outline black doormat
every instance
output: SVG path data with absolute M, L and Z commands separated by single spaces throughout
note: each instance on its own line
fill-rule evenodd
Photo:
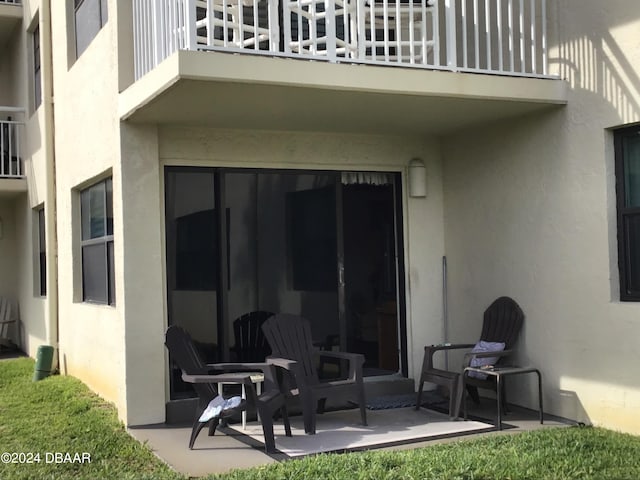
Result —
M 411 393 L 409 394 L 401 394 L 380 396 L 368 400 L 366 407 L 370 410 L 377 410 L 412 407 L 416 405 L 417 393 Z M 423 392 L 421 406 L 436 410 L 441 410 L 448 409 L 448 400 L 435 392 Z

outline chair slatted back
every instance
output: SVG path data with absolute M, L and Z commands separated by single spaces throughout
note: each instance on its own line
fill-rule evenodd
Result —
M 234 320 L 233 325 L 235 341 L 235 350 L 238 362 L 263 362 L 270 353 L 269 345 L 262 330 L 262 326 L 267 319 L 274 315 L 272 312 L 262 311 L 254 311 L 243 315 Z
M 202 361 L 190 335 L 182 328 L 173 324 L 167 329 L 165 337 L 165 344 L 170 354 L 170 359 L 177 364 L 183 373 L 194 375 L 197 374 L 207 374 L 208 370 Z M 212 384 L 192 384 L 195 391 L 202 400 L 207 402 L 217 396 L 217 392 L 215 388 Z
M 310 385 L 319 383 L 318 373 L 315 364 L 315 348 L 314 350 L 309 321 L 302 317 L 290 314 L 277 314 L 268 319 L 263 325 L 263 331 L 272 351 L 272 356 L 297 361 L 301 366 L 305 379 L 305 383 Z
M 482 331 L 480 339 L 489 342 L 504 342 L 507 350 L 512 348 L 516 342 L 524 321 L 524 314 L 521 308 L 514 300 L 509 297 L 501 297 L 497 299 L 485 310 Z

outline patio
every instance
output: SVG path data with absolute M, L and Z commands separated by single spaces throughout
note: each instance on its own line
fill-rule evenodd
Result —
M 446 416 L 435 411 L 422 409 L 417 412 L 411 407 L 406 408 L 369 411 L 369 430 L 374 437 L 377 429 L 388 432 L 390 439 L 397 438 L 394 433 L 403 430 L 409 431 L 420 424 L 433 429 L 430 436 L 425 435 L 425 430 L 417 429 L 403 440 L 390 444 L 375 438 L 372 446 L 365 446 L 367 434 L 360 435 L 362 442 L 348 450 L 363 450 L 371 448 L 390 450 L 404 450 L 483 435 L 510 434 L 542 428 L 565 426 L 569 424 L 565 419 L 545 415 L 545 424 L 539 424 L 537 412 L 512 405 L 511 411 L 503 420 L 508 427 L 498 433 L 492 423 L 495 416 L 495 400 L 483 398 L 480 407 L 470 405 L 470 416 L 488 423 L 458 421 L 450 422 Z M 234 425 L 224 433 L 219 431 L 213 438 L 203 433 L 197 440 L 193 450 L 187 448 L 191 425 L 168 425 L 162 424 L 128 428 L 129 433 L 138 440 L 147 444 L 154 453 L 178 472 L 190 476 L 201 476 L 214 473 L 223 473 L 233 469 L 243 469 L 264 465 L 296 456 L 296 453 L 269 455 L 265 454 L 261 444 L 246 438 L 255 424 L 250 421 L 245 435 L 239 425 Z M 331 416 L 339 416 L 341 421 L 347 422 L 352 418 L 354 425 L 358 425 L 358 409 L 327 413 L 318 417 L 318 431 L 315 438 L 296 431 L 297 424 L 301 422 L 301 417 L 292 417 L 294 435 L 292 444 L 304 449 L 301 443 L 317 442 L 321 450 L 336 450 L 332 448 L 321 448 L 333 441 L 339 442 L 338 436 L 330 437 L 330 433 L 323 430 L 323 425 L 331 424 Z M 286 440 L 278 429 L 281 425 L 276 422 L 276 446 L 280 448 Z M 461 428 L 466 424 L 471 424 L 471 429 Z M 297 440 L 296 433 L 300 436 Z

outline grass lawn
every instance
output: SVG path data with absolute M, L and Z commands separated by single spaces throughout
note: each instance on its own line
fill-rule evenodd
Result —
M 273 479 L 382 480 L 426 479 L 459 480 L 536 480 L 540 479 L 607 480 L 640 479 L 640 438 L 597 428 L 570 427 L 549 429 L 513 435 L 505 434 L 405 451 L 388 452 L 378 451 L 340 455 L 320 455 L 212 477 L 227 480 Z M 148 448 L 129 436 L 117 418 L 114 407 L 93 394 L 79 381 L 70 377 L 54 376 L 35 383 L 31 381 L 34 361 L 25 358 L 0 361 L 0 452 L 40 453 L 40 463 L 0 463 L 0 479 L 183 479 L 154 456 Z M 47 452 L 90 454 L 90 463 L 46 463 L 53 458 Z

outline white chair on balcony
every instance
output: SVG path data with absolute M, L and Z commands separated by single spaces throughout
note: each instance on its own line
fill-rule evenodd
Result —
M 278 51 L 279 31 L 277 20 L 277 0 L 200 0 L 196 2 L 197 12 L 197 42 L 200 47 L 216 47 L 235 48 L 253 50 L 265 50 Z
M 359 58 L 385 63 L 404 63 L 428 65 L 438 64 L 436 48 L 438 32 L 438 15 L 437 4 L 435 0 L 360 0 L 359 10 L 363 13 L 359 16 L 358 35 Z
M 357 52 L 356 31 L 356 18 L 357 4 L 355 0 L 295 0 L 284 0 L 283 5 L 284 49 L 285 53 L 293 53 L 312 56 L 354 58 Z M 332 39 L 327 29 L 327 17 L 329 13 L 333 5 L 335 34 Z M 332 48 L 333 38 L 335 38 L 335 49 Z

